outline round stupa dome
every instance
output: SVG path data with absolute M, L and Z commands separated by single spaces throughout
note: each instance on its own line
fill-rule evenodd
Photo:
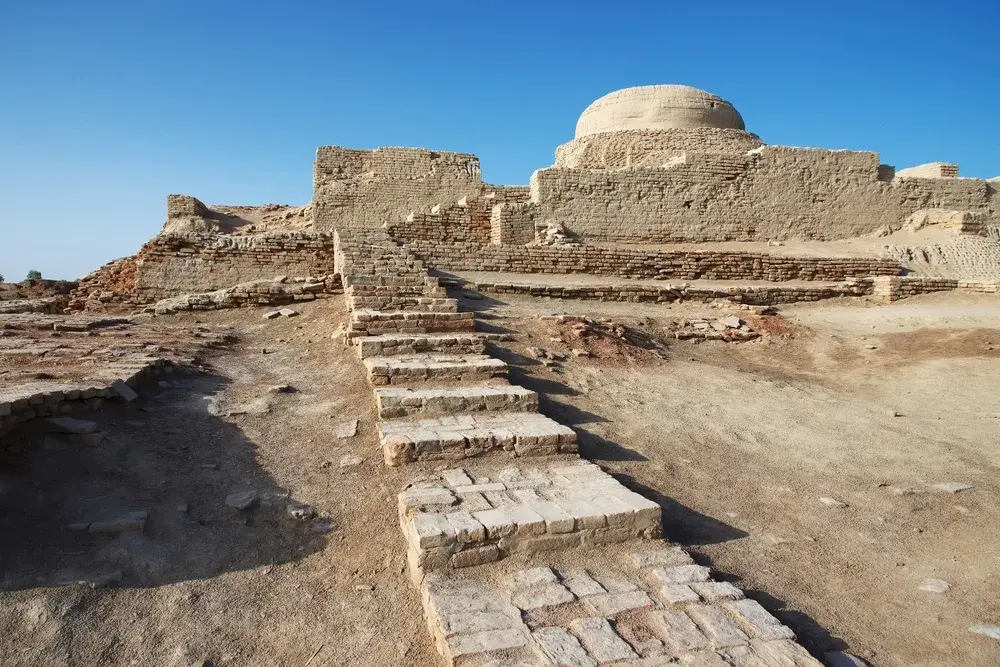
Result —
M 711 93 L 688 86 L 678 85 L 651 85 L 623 89 L 608 94 L 598 99 L 585 109 L 577 122 L 575 134 L 577 138 L 598 133 L 632 130 L 657 130 L 711 128 L 745 130 L 745 125 L 738 111 L 727 101 Z

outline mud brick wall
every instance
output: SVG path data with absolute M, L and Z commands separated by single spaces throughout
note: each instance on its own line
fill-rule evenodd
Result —
M 902 276 L 900 277 L 877 277 L 872 280 L 873 286 L 872 295 L 888 303 L 917 295 L 943 291 L 958 290 L 971 292 L 995 294 L 1000 293 L 1000 281 L 976 281 L 929 277 Z
M 204 293 L 258 280 L 269 280 L 282 275 L 304 277 L 334 274 L 334 240 L 331 234 L 308 232 L 277 232 L 257 235 L 228 235 L 204 233 L 169 234 L 157 236 L 145 245 L 137 255 L 110 263 L 80 281 L 80 286 L 72 295 L 70 309 L 126 308 L 151 304 L 166 298 L 186 294 Z
M 537 247 L 484 245 L 464 243 L 445 244 L 419 241 L 405 245 L 407 249 L 431 267 L 444 270 L 566 274 L 583 273 L 642 279 L 670 279 L 753 280 L 778 281 L 801 280 L 840 281 L 853 277 L 900 274 L 900 266 L 897 261 L 875 258 L 835 258 L 797 257 L 746 252 L 702 251 L 652 251 L 584 245 Z
M 595 169 L 609 169 L 629 167 L 658 168 L 676 156 L 689 152 L 717 153 L 731 155 L 740 155 L 764 145 L 756 135 L 736 129 L 702 128 L 679 129 L 674 128 L 663 130 L 642 130 L 636 129 L 588 134 L 560 146 L 556 152 L 556 166 L 566 168 Z
M 624 285 L 587 285 L 557 286 L 510 282 L 468 282 L 462 283 L 479 292 L 497 294 L 512 294 L 565 299 L 641 303 L 639 302 L 668 303 L 685 301 L 710 302 L 724 300 L 742 304 L 768 306 L 821 300 L 840 297 L 864 296 L 873 294 L 873 283 L 871 278 L 842 282 L 836 285 L 744 286 L 713 288 L 694 287 L 687 285 L 642 286 Z
M 389 223 L 387 228 L 396 240 L 404 243 L 410 241 L 421 240 L 445 242 L 460 242 L 489 243 L 491 238 L 491 213 L 488 207 L 491 203 L 486 200 L 478 199 L 464 204 L 436 205 L 430 213 L 412 212 L 403 222 Z
M 569 169 L 557 167 L 536 171 L 531 180 L 532 200 L 537 206 L 537 220 L 560 223 L 585 240 L 648 242 L 697 242 L 799 239 L 834 240 L 868 235 L 887 227 L 897 227 L 917 209 L 932 208 L 982 212 L 997 224 L 1000 208 L 995 188 L 981 179 L 889 177 L 891 172 L 880 164 L 877 153 L 766 146 L 740 154 L 688 152 L 671 158 L 658 168 L 600 169 Z M 528 230 L 533 221 L 526 219 L 508 223 Z

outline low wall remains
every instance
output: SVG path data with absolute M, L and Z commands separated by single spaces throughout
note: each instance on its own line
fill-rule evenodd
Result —
M 449 271 L 469 271 L 566 274 L 581 273 L 643 279 L 779 281 L 808 280 L 838 282 L 848 278 L 900 274 L 900 265 L 896 261 L 878 258 L 843 258 L 799 257 L 739 251 L 657 251 L 582 245 L 554 246 L 500 246 L 469 243 L 440 243 L 424 241 L 406 243 L 407 250 L 433 268 Z
M 80 286 L 72 295 L 70 309 L 126 308 L 151 304 L 166 298 L 187 294 L 204 293 L 258 280 L 269 280 L 283 275 L 307 277 L 334 274 L 334 240 L 332 234 L 309 232 L 275 232 L 256 235 L 228 235 L 197 233 L 159 235 L 146 244 L 137 255 L 113 262 L 80 281 Z

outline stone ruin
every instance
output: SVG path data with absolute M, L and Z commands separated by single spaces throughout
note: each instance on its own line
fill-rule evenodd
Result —
M 579 457 L 575 431 L 539 413 L 537 393 L 507 382 L 507 363 L 488 354 L 490 345 L 506 335 L 477 331 L 473 313 L 461 311 L 433 271 L 484 271 L 508 274 L 592 274 L 607 284 L 540 287 L 522 279 L 506 278 L 476 284 L 483 291 L 628 301 L 716 300 L 763 305 L 844 296 L 893 300 L 921 292 L 956 289 L 996 292 L 1000 275 L 1000 179 L 959 178 L 956 165 L 937 163 L 896 170 L 872 152 L 770 146 L 748 131 L 734 106 L 713 94 L 683 86 L 648 86 L 617 91 L 597 100 L 581 114 L 574 139 L 556 149 L 555 165 L 534 171 L 527 186 L 489 185 L 474 155 L 407 148 L 351 149 L 327 145 L 316 152 L 313 201 L 307 206 L 209 207 L 189 195 L 169 195 L 164 230 L 135 255 L 110 263 L 81 281 L 70 310 L 147 310 L 155 313 L 304 301 L 343 291 L 351 314 L 344 340 L 355 347 L 372 386 L 385 465 L 438 462 L 436 473 L 423 466 L 398 496 L 399 524 L 413 582 L 443 664 L 459 667 L 730 665 L 800 667 L 819 665 L 783 624 L 732 584 L 716 581 L 682 549 L 663 543 L 660 506 Z M 562 565 L 567 553 L 588 549 L 588 568 Z M 0 416 L 10 419 L 13 402 L 0 403 Z

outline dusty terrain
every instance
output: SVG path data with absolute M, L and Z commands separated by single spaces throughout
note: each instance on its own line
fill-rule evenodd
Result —
M 1000 505 L 997 501 L 1000 419 L 995 378 L 1000 370 L 1000 305 L 995 298 L 941 294 L 877 308 L 855 301 L 786 307 L 760 340 L 738 343 L 669 340 L 666 329 L 675 320 L 749 313 L 698 305 L 675 306 L 489 298 L 462 299 L 462 307 L 480 311 L 483 326 L 519 334 L 495 353 L 516 366 L 510 378 L 544 394 L 543 411 L 580 431 L 585 455 L 664 505 L 666 537 L 692 548 L 699 560 L 731 578 L 789 625 L 814 654 L 845 647 L 877 666 L 1000 665 L 1000 643 L 968 631 L 969 625 L 1000 623 Z M 235 332 L 237 342 L 213 353 L 203 372 L 175 372 L 167 387 L 143 386 L 140 401 L 88 414 L 107 435 L 96 447 L 80 447 L 29 428 L 15 434 L 26 451 L 0 468 L 0 665 L 438 665 L 404 566 L 404 548 L 396 522 L 395 494 L 420 467 L 386 469 L 377 447 L 373 396 L 355 352 L 330 336 L 347 317 L 340 298 L 298 306 L 300 317 L 264 322 L 258 309 L 171 316 L 162 322 Z M 655 352 L 608 338 L 579 340 L 570 326 L 537 316 L 564 312 L 611 318 L 654 342 Z M 150 511 L 145 533 L 113 536 L 66 531 L 66 524 L 137 509 Z M 226 505 L 227 494 L 254 489 L 259 505 L 242 512 Z M 976 489 L 951 495 L 931 488 L 937 482 L 966 482 Z M 927 593 L 918 588 L 927 577 L 949 582 L 946 593 Z M 534 346 L 566 357 L 548 365 L 527 353 Z M 339 439 L 337 428 L 357 418 L 358 435 Z M 292 518 L 288 508 L 313 507 L 314 518 Z M 113 579 L 108 587 L 59 583 Z M 819 498 L 832 497 L 845 506 L 825 506 Z M 287 383 L 295 393 L 269 391 Z M 595 355 L 573 356 L 574 347 Z

